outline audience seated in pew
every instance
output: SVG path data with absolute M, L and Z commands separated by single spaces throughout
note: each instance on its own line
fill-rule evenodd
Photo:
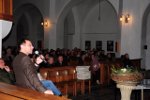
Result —
M 50 64 L 39 65 L 42 67 L 49 67 L 47 68 L 53 67 L 57 67 L 61 65 L 63 65 L 64 66 L 63 62 L 62 64 L 58 64 L 57 60 L 60 54 L 62 56 L 61 61 L 62 59 L 65 63 L 65 67 L 66 65 L 69 66 L 87 66 L 91 65 L 92 61 L 93 60 L 91 58 L 94 51 L 96 55 L 94 56 L 97 56 L 99 62 L 104 65 L 104 68 L 101 67 L 102 65 L 100 67 L 100 83 L 103 84 L 101 80 L 107 81 L 105 80 L 110 80 L 110 73 L 111 73 L 110 69 L 112 66 L 113 65 L 120 67 L 120 66 L 123 67 L 137 67 L 139 68 L 140 63 L 140 59 L 136 59 L 129 61 L 130 59 L 122 59 L 121 61 L 121 58 L 116 58 L 115 53 L 111 52 L 105 52 L 108 54 L 106 55 L 104 50 L 90 49 L 92 50 L 82 51 L 82 50 L 78 48 L 73 48 L 75 49 L 60 49 L 52 50 L 54 49 L 47 50 L 49 49 L 41 50 L 40 48 L 39 52 L 45 56 L 45 60 Z M 12 47 L 12 53 L 15 57 L 16 52 L 17 52 L 14 47 L 14 50 Z M 4 59 L 6 55 L 4 52 L 2 56 Z M 50 62 L 53 62 L 53 57 L 54 59 L 54 64 Z M 115 56 L 110 56 L 113 54 Z M 57 63 L 58 65 L 58 66 L 56 65 Z M 10 66 L 9 66 L 10 68 L 12 67 Z M 124 54 L 123 57 L 124 58 Z M 104 70 L 106 71 L 103 71 Z
M 124 54 L 124 55 L 122 63 L 123 61 L 123 67 L 129 68 L 127 67 L 133 67 L 133 65 L 129 57 L 129 54 L 128 53 Z
M 55 67 L 55 64 L 54 57 L 50 55 L 47 59 L 47 62 L 46 63 L 44 62 L 41 63 L 40 66 L 46 68 Z
M 63 55 L 59 55 L 57 59 L 57 61 L 55 65 L 58 67 L 67 66 L 67 64 L 64 60 Z

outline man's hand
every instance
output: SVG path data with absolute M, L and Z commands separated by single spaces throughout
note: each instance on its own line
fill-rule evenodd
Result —
M 43 62 L 44 56 L 43 55 L 39 55 L 36 59 L 35 63 L 36 61 L 36 64 L 40 65 L 39 64 Z
M 54 95 L 54 94 L 51 90 L 47 90 L 43 93 L 47 94 L 51 94 Z

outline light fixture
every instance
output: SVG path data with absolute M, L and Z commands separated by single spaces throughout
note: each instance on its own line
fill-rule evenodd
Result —
M 49 21 L 47 20 L 45 20 L 40 24 L 46 28 L 49 27 Z
M 120 20 L 121 22 L 125 23 L 129 23 L 130 19 L 131 19 L 129 14 L 125 14 L 127 15 L 121 15 Z

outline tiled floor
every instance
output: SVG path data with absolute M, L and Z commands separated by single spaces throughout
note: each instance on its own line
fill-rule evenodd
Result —
M 86 91 L 85 95 L 81 95 L 81 93 L 77 93 L 79 94 L 75 97 L 71 96 L 69 97 L 73 100 L 121 100 L 121 96 L 120 91 L 119 89 L 116 89 L 115 85 L 106 86 L 94 85 L 96 84 L 92 85 L 92 90 L 90 96 Z M 133 91 L 131 95 L 131 100 L 141 100 L 140 97 L 140 91 Z M 150 100 L 150 90 L 144 90 L 144 100 Z

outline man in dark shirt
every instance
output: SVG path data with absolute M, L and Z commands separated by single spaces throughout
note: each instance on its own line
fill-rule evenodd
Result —
M 20 42 L 19 46 L 20 52 L 15 58 L 13 62 L 13 67 L 15 75 L 16 81 L 16 85 L 27 88 L 30 88 L 46 94 L 52 94 L 54 93 L 50 90 L 47 90 L 42 84 L 37 75 L 36 67 L 34 66 L 38 66 L 43 60 L 41 59 L 37 59 L 35 63 L 32 62 L 30 57 L 27 55 L 32 54 L 33 48 L 34 48 L 30 40 L 26 39 L 24 39 Z

